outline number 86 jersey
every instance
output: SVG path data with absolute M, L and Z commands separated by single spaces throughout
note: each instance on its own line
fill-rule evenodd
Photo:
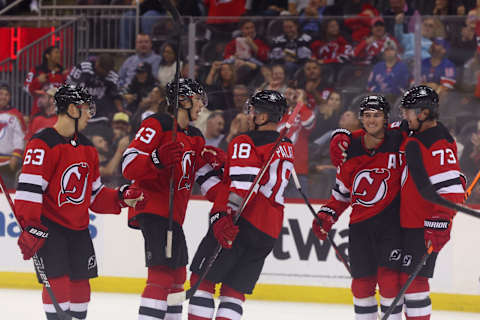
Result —
M 289 180 L 293 166 L 294 155 L 292 142 L 285 137 L 275 152 L 269 167 L 260 182 L 260 186 L 256 194 L 250 199 L 241 216 L 258 229 L 272 237 L 277 239 L 281 230 L 283 219 L 284 199 L 283 194 Z M 240 135 L 231 141 L 228 147 L 228 162 L 225 168 L 227 193 L 225 197 L 219 197 L 214 206 L 220 210 L 226 206 L 226 198 L 229 192 L 233 192 L 245 198 L 256 177 L 269 157 L 279 135 L 278 131 L 253 131 Z

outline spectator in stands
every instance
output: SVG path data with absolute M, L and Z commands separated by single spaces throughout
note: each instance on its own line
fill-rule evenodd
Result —
M 402 60 L 406 61 L 412 59 L 415 54 L 415 44 L 414 33 L 405 33 L 403 29 L 403 25 L 405 17 L 402 12 L 395 17 L 395 36 L 398 40 L 400 44 L 403 49 L 403 53 Z M 434 17 L 427 17 L 423 19 L 421 31 L 422 35 L 421 42 L 421 58 L 423 59 L 431 57 L 429 51 L 433 40 L 436 36 L 435 26 L 436 24 Z
M 33 99 L 33 103 L 30 116 L 33 116 L 40 111 L 37 105 L 38 98 L 46 93 L 46 91 L 52 87 L 58 87 L 64 83 L 68 74 L 68 70 L 63 68 L 61 64 L 61 58 L 60 51 L 57 47 L 51 46 L 44 50 L 42 57 L 42 63 L 31 70 L 27 75 L 25 82 L 25 88 L 31 95 Z
M 317 105 L 315 112 L 316 123 L 310 135 L 310 141 L 313 141 L 322 136 L 327 131 L 335 129 L 342 113 L 343 113 L 344 109 L 342 98 L 339 92 L 331 91 L 329 95 L 326 103 Z
M 208 116 L 206 126 L 204 137 L 205 137 L 205 145 L 211 146 L 218 147 L 221 141 L 225 136 L 223 133 L 225 121 L 224 120 L 222 111 L 214 111 Z
M 299 33 L 299 28 L 297 20 L 291 19 L 287 19 L 282 21 L 283 30 L 283 34 L 272 39 L 272 49 L 270 55 L 270 60 L 274 63 L 284 64 L 286 72 L 288 76 L 293 75 L 296 70 L 303 65 L 305 61 L 311 58 L 312 53 L 310 48 L 311 48 L 312 37 L 305 33 Z
M 240 17 L 246 12 L 246 1 L 244 0 L 216 1 L 218 0 L 203 0 L 208 11 L 207 15 L 208 15 L 207 23 L 213 34 L 212 40 L 220 42 L 227 42 L 231 40 L 231 34 L 236 27 L 236 23 L 238 23 L 239 19 L 231 18 L 230 19 L 218 18 L 216 17 Z
M 473 57 L 469 60 L 467 62 L 464 66 L 463 71 L 462 85 L 461 90 L 468 92 L 475 92 L 478 83 L 478 77 L 480 74 L 480 46 L 478 46 L 476 52 Z
M 152 74 L 157 75 L 161 58 L 161 57 L 152 51 L 152 43 L 151 39 L 149 35 L 143 33 L 139 33 L 136 38 L 135 47 L 136 53 L 125 60 L 121 67 L 119 71 L 119 80 L 118 84 L 121 89 L 128 86 L 135 75 L 137 66 L 142 62 L 146 62 L 150 64 L 152 68 Z
M 238 135 L 244 133 L 253 129 L 247 115 L 244 113 L 238 113 L 235 117 L 231 122 L 228 133 L 222 140 L 219 145 L 222 150 L 227 151 L 229 143 Z
M 253 20 L 242 20 L 239 25 L 240 26 L 241 36 L 238 37 L 232 40 L 226 45 L 224 53 L 224 58 L 233 60 L 237 66 L 237 73 L 242 72 L 251 73 L 251 71 L 259 69 L 256 66 L 261 66 L 267 61 L 270 48 L 257 36 L 255 24 Z M 240 69 L 244 69 L 248 69 L 244 71 L 240 71 Z M 248 64 L 244 62 L 249 62 Z
M 16 109 L 10 105 L 11 93 L 10 87 L 6 84 L 0 84 L 0 174 L 3 178 L 8 189 L 14 188 L 16 178 L 16 174 L 21 165 L 24 146 L 24 141 L 26 126 L 23 119 L 23 115 Z
M 326 11 L 327 7 L 327 0 L 309 0 L 307 6 L 301 11 L 299 15 L 299 19 L 302 31 L 312 36 L 312 37 L 316 37 L 320 32 L 320 24 L 322 21 L 324 15 L 329 15 Z
M 138 106 L 137 110 L 132 118 L 132 124 L 133 128 L 132 132 L 137 132 L 140 125 L 143 120 L 149 116 L 156 113 L 163 112 L 167 112 L 166 95 L 166 88 L 159 86 L 154 86 L 147 96 L 142 99 Z
M 298 87 L 304 89 L 307 94 L 307 100 L 313 100 L 310 104 L 317 105 L 323 104 L 326 102 L 329 95 L 332 89 L 327 86 L 324 82 L 322 78 L 322 66 L 315 60 L 308 60 L 303 67 L 303 71 L 304 77 L 300 77 L 298 83 Z
M 314 106 L 308 104 L 306 92 L 301 89 L 297 89 L 294 85 L 289 85 L 285 92 L 285 96 L 287 103 L 289 109 L 278 125 L 277 130 L 280 131 L 286 126 L 286 121 L 297 105 L 301 105 L 298 115 L 288 132 L 287 135 L 293 143 L 295 156 L 294 163 L 295 170 L 297 173 L 302 190 L 308 195 L 308 189 L 309 150 L 308 147 L 309 136 L 315 124 L 315 119 Z M 293 181 L 290 181 L 285 191 L 284 196 L 291 198 L 295 198 L 299 197 L 298 191 L 297 191 Z
M 449 90 L 453 89 L 456 82 L 456 69 L 454 64 L 446 58 L 446 41 L 442 39 L 435 39 L 432 43 L 430 50 L 431 57 L 422 60 L 421 76 L 424 83 L 432 88 L 440 95 L 447 92 Z
M 123 153 L 130 143 L 130 138 L 126 136 L 120 139 L 114 152 L 110 149 L 108 141 L 100 132 L 89 135 L 89 138 L 96 149 L 98 153 L 99 163 L 100 164 L 99 169 L 102 181 L 102 183 L 109 187 L 119 187 L 124 180 L 121 174 L 121 169 L 120 165 Z
M 105 124 L 109 122 L 114 113 L 124 111 L 122 97 L 119 92 L 118 83 L 118 74 L 113 70 L 114 66 L 114 62 L 111 56 L 107 54 L 100 54 L 94 61 L 85 61 L 74 67 L 68 76 L 67 80 L 70 84 L 85 87 L 94 98 L 96 106 L 96 113 L 94 117 L 89 120 L 89 123 L 103 122 Z
M 112 0 L 112 4 L 127 5 L 136 5 L 138 1 L 139 5 L 140 13 L 141 32 L 151 36 L 153 28 L 153 26 L 159 17 L 165 15 L 165 11 L 161 2 L 156 0 Z M 135 25 L 136 11 L 132 10 L 124 13 L 120 21 L 120 34 L 119 45 L 121 49 L 130 49 L 132 43 L 135 30 Z
M 56 110 L 56 106 L 53 97 L 57 89 L 53 87 L 48 90 L 47 89 L 47 93 L 39 97 L 38 102 L 39 112 L 31 118 L 29 122 L 26 136 L 24 141 L 28 142 L 34 134 L 45 128 L 53 127 L 57 120 Z
M 177 63 L 177 53 L 174 45 L 169 42 L 165 42 L 162 46 L 160 50 L 160 54 L 162 59 L 160 63 L 157 75 L 157 78 L 161 86 L 166 87 L 167 83 L 173 80 L 175 76 Z M 180 61 L 180 69 L 182 66 L 182 61 Z
M 371 35 L 364 39 L 355 47 L 353 52 L 354 60 L 356 63 L 368 65 L 377 63 L 380 59 L 381 61 L 382 50 L 386 41 L 392 41 L 396 42 L 396 39 L 390 35 L 386 33 L 385 28 L 385 23 L 383 17 L 376 17 L 371 19 Z
M 285 67 L 280 64 L 276 64 L 270 67 L 271 73 L 271 74 L 270 78 L 265 81 L 259 88 L 257 88 L 258 91 L 265 90 L 274 90 L 284 94 L 287 87 L 287 80 L 286 76 Z
M 236 83 L 236 74 L 233 64 L 220 61 L 214 61 L 205 82 L 207 87 L 206 90 L 208 94 L 208 110 L 215 110 L 219 109 L 223 110 L 233 108 L 234 105 L 233 100 L 233 88 Z
M 361 11 L 355 16 L 351 18 L 346 18 L 344 21 L 345 25 L 352 30 L 352 41 L 355 43 L 359 43 L 363 40 L 368 37 L 372 30 L 373 34 L 372 26 L 381 18 L 378 10 L 369 3 L 363 3 L 361 6 Z
M 138 65 L 136 69 L 136 73 L 133 79 L 126 89 L 126 92 L 123 96 L 127 105 L 126 109 L 132 114 L 136 112 L 138 105 L 150 92 L 157 84 L 157 82 L 152 73 L 150 64 L 146 62 L 143 62 Z
M 388 40 L 384 44 L 382 51 L 384 60 L 376 64 L 369 76 L 367 88 L 370 92 L 382 93 L 387 99 L 393 103 L 407 88 L 409 86 L 410 74 L 408 67 L 405 63 L 399 60 L 397 45 L 394 41 Z
M 477 42 L 475 34 L 476 22 L 476 17 L 475 12 L 467 14 L 465 21 L 460 23 L 457 21 L 451 24 L 451 27 L 448 31 L 448 43 L 450 43 L 450 47 L 448 51 L 448 58 L 458 67 L 462 67 L 470 59 L 474 56 L 477 46 Z
M 284 12 L 288 12 L 288 0 L 256 0 L 254 1 L 247 1 L 247 11 L 246 16 L 277 16 Z
M 236 84 L 233 89 L 233 96 L 234 108 L 228 109 L 223 111 L 223 117 L 225 122 L 224 127 L 224 131 L 223 133 L 227 134 L 230 127 L 231 123 L 239 113 L 244 113 L 245 109 L 248 99 L 251 95 L 248 87 L 242 84 Z
M 460 163 L 462 170 L 466 175 L 468 180 L 470 180 L 474 178 L 480 166 L 480 120 L 478 120 L 474 131 L 470 134 L 468 138 L 465 142 L 465 146 L 462 157 L 460 159 Z
M 297 16 L 308 4 L 309 0 L 288 0 L 288 9 L 289 13 L 293 16 Z
M 340 33 L 340 26 L 338 20 L 334 19 L 327 19 L 325 23 L 324 34 L 322 39 L 314 41 L 312 44 L 312 50 L 313 56 L 320 64 L 343 63 L 347 61 L 351 56 L 353 51 L 352 47 Z
M 403 31 L 408 32 L 409 25 L 410 19 L 414 14 L 418 14 L 418 10 L 417 12 L 412 5 L 405 0 L 389 0 L 389 6 L 383 11 L 383 15 L 385 18 L 386 31 L 391 34 L 394 34 L 395 19 L 393 18 L 399 14 L 403 14 L 405 18 L 403 22 Z

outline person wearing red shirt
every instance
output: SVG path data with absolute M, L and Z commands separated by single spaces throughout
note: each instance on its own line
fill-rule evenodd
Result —
M 25 89 L 31 94 L 34 100 L 30 114 L 32 117 L 39 112 L 38 101 L 39 97 L 52 87 L 60 87 L 65 81 L 68 74 L 68 70 L 62 67 L 61 62 L 60 50 L 56 47 L 50 46 L 43 53 L 43 58 L 42 63 L 31 70 L 27 75 L 24 85 Z
M 26 136 L 25 137 L 25 141 L 29 141 L 32 137 L 36 133 L 45 128 L 53 127 L 59 117 L 56 114 L 56 108 L 53 96 L 57 89 L 55 88 L 50 88 L 47 92 L 47 94 L 41 95 L 38 100 L 38 105 L 40 112 L 33 116 L 29 123 Z
M 98 155 L 91 142 L 81 133 L 95 109 L 91 104 L 92 98 L 84 88 L 65 85 L 59 88 L 54 98 L 57 107 L 58 119 L 53 128 L 48 128 L 35 135 L 27 144 L 15 197 L 15 211 L 22 231 L 17 242 L 26 261 L 36 254 L 43 265 L 51 288 L 60 307 L 77 319 L 85 319 L 90 298 L 90 288 L 89 279 L 97 277 L 97 262 L 89 228 L 89 210 L 98 213 L 119 214 L 122 207 L 141 207 L 145 205 L 145 199 L 141 191 L 126 184 L 117 190 L 104 187 L 100 177 Z M 60 319 L 51 299 L 44 287 L 42 295 L 43 304 L 47 319 Z M 40 284 L 43 280 L 38 277 Z

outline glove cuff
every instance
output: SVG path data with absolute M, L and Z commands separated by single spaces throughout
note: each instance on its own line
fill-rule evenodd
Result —
M 348 135 L 351 139 L 352 136 L 350 131 L 344 128 L 340 128 L 333 130 L 333 131 L 331 135 L 330 139 L 333 139 L 334 136 L 338 134 L 344 134 Z
M 158 156 L 158 152 L 156 148 L 151 154 L 151 159 L 153 163 L 157 168 L 162 169 L 164 168 L 164 166 L 161 162 Z
M 42 226 L 27 226 L 24 231 L 38 238 L 45 239 L 47 239 L 49 235 L 47 228 L 46 228 Z
M 324 206 L 323 208 L 322 206 L 318 212 L 318 213 L 322 213 L 327 215 L 331 217 L 335 223 L 338 219 L 338 216 L 335 210 L 331 208 L 327 207 Z
M 214 213 L 210 217 L 210 225 L 212 225 L 212 226 L 218 221 L 222 218 L 228 215 L 227 214 L 227 213 L 222 211 Z
M 449 229 L 451 221 L 445 217 L 439 217 L 440 219 L 435 218 L 435 219 L 428 218 L 424 220 L 424 228 L 427 229 L 431 229 L 439 231 L 444 231 Z

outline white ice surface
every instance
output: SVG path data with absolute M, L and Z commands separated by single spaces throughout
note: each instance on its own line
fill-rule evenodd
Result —
M 244 306 L 244 320 L 263 320 L 267 319 L 284 320 L 316 320 L 320 319 L 333 320 L 354 320 L 352 306 L 346 305 L 340 305 L 308 303 L 273 302 L 269 301 L 247 300 Z M 125 319 L 132 320 L 137 319 L 137 313 L 140 295 L 93 292 L 87 318 L 89 320 L 121 320 Z M 0 289 L 0 320 L 30 320 L 45 319 L 41 302 L 41 292 L 37 290 Z M 480 313 L 447 312 L 433 310 L 432 320 L 471 320 L 480 319 Z M 184 304 L 183 319 L 187 319 L 187 304 Z

